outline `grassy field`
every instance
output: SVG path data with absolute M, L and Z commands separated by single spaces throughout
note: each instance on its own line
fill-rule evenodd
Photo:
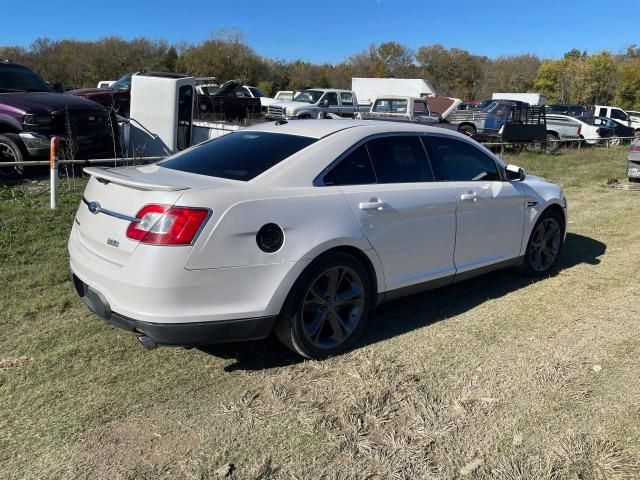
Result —
M 81 304 L 67 278 L 66 240 L 84 182 L 61 183 L 61 209 L 49 211 L 47 183 L 30 181 L 0 189 L 0 479 L 106 478 L 111 479 L 216 479 L 363 479 L 482 478 L 511 479 L 640 479 L 640 192 L 616 191 L 605 186 L 608 177 L 624 178 L 626 148 L 566 152 L 556 156 L 524 154 L 506 159 L 565 186 L 571 214 L 566 245 L 558 274 L 535 282 L 501 271 L 453 286 L 387 304 L 376 310 L 356 351 L 321 362 L 300 360 L 273 340 L 220 347 L 206 351 L 164 348 L 145 352 L 132 334 L 106 326 Z

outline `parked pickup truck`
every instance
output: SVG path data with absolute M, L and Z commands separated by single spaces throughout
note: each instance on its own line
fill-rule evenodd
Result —
M 348 117 L 353 118 L 358 111 L 358 103 L 354 91 L 334 89 L 323 89 L 318 88 L 304 90 L 295 95 L 292 101 L 279 101 L 268 106 L 267 118 L 272 119 L 306 119 L 323 117 L 331 114 L 343 117 Z
M 261 112 L 261 99 L 257 97 L 244 96 L 242 92 L 244 88 L 242 82 L 238 80 L 230 80 L 221 85 L 218 90 L 210 94 L 197 94 L 195 113 L 199 120 L 227 121 L 232 122 L 243 122 L 250 119 L 260 118 Z
M 120 150 L 117 123 L 105 108 L 91 101 L 56 92 L 44 80 L 24 66 L 5 60 L 0 60 L 0 162 L 21 162 L 25 160 L 41 160 L 49 158 L 51 137 L 56 136 L 62 139 L 64 156 L 80 159 L 101 158 L 113 158 L 119 156 Z M 19 177 L 23 172 L 23 167 L 0 167 L 0 177 Z
M 458 130 L 481 141 L 494 141 L 539 143 L 544 142 L 546 151 L 551 153 L 557 151 L 560 147 L 560 140 L 579 140 L 580 128 L 578 124 L 562 120 L 546 120 L 544 107 L 530 105 L 521 101 L 496 100 L 491 102 L 480 111 L 470 110 L 457 112 L 447 117 L 448 122 L 458 126 Z
M 129 116 L 131 92 L 131 80 L 132 74 L 126 74 L 109 86 L 108 87 L 76 89 L 66 92 L 67 94 L 84 98 L 91 100 L 107 108 L 112 109 L 120 115 L 125 117 Z
M 388 96 L 374 97 L 369 112 L 358 112 L 357 117 L 362 119 L 385 120 L 416 123 L 420 123 L 428 125 L 439 124 L 439 117 L 431 114 L 425 98 L 420 98 L 405 96 L 398 96 L 386 95 Z

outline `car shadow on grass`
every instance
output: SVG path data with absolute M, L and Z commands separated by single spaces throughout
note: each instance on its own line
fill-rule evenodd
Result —
M 366 330 L 354 348 L 359 348 L 391 338 L 467 312 L 488 300 L 500 297 L 548 278 L 544 277 L 534 279 L 518 275 L 508 270 L 501 270 L 451 285 L 400 299 L 383 304 L 372 312 Z M 280 344 L 273 334 L 270 338 L 262 341 L 209 346 L 201 350 L 207 353 L 222 358 L 235 360 L 235 362 L 225 367 L 225 371 L 246 370 L 259 370 L 280 367 L 300 363 L 303 359 Z M 606 244 L 591 238 L 568 232 L 561 258 L 553 275 L 581 264 L 597 265 L 606 250 Z

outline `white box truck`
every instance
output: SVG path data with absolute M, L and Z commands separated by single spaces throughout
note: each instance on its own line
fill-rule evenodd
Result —
M 432 84 L 427 80 L 421 79 L 378 78 L 377 78 L 352 78 L 352 86 L 351 90 L 354 91 L 361 105 L 370 105 L 372 100 L 377 97 L 388 95 L 414 97 L 418 98 L 437 95 L 436 91 Z
M 535 93 L 493 93 L 492 100 L 504 100 L 519 101 L 527 103 L 532 106 L 542 106 L 546 105 L 547 99 L 546 95 Z

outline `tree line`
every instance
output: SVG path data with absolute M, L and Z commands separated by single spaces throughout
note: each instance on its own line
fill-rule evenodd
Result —
M 27 48 L 16 46 L 0 46 L 0 58 L 8 58 L 30 67 L 48 81 L 75 88 L 95 86 L 99 80 L 115 80 L 124 74 L 142 70 L 179 72 L 199 76 L 214 76 L 221 82 L 231 79 L 240 79 L 273 95 L 278 90 L 294 90 L 310 87 L 350 88 L 352 77 L 424 78 L 431 81 L 440 94 L 468 100 L 481 100 L 490 97 L 493 92 L 534 92 L 546 94 L 550 103 L 613 104 L 626 108 L 640 109 L 640 49 L 633 44 L 625 52 L 616 53 L 605 50 L 594 53 L 572 49 L 560 59 L 545 59 L 529 54 L 491 58 L 474 54 L 464 49 L 448 48 L 438 44 L 421 46 L 416 51 L 395 41 L 374 44 L 336 64 L 318 64 L 301 60 L 287 61 L 260 56 L 245 41 L 241 32 L 234 30 L 221 30 L 198 44 L 182 43 L 174 45 L 164 40 L 141 38 L 127 40 L 113 36 L 92 41 L 37 39 Z

